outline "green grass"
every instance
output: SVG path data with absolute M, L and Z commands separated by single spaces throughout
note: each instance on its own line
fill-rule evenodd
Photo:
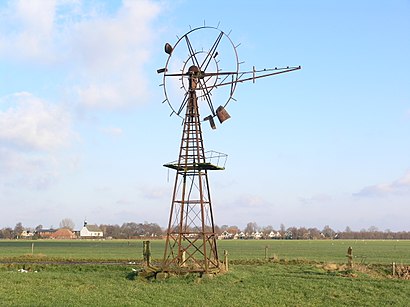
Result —
M 200 279 L 194 275 L 179 277 L 173 277 L 165 281 L 148 281 L 136 278 L 131 274 L 131 267 L 127 266 L 82 265 L 60 266 L 31 265 L 29 273 L 21 273 L 16 270 L 22 265 L 0 265 L 0 306 L 153 306 L 346 306 L 350 305 L 361 306 L 407 306 L 410 299 L 410 281 L 389 279 L 376 273 L 358 272 L 353 277 L 345 272 L 334 271 L 328 272 L 322 266 L 306 263 L 267 263 L 257 265 L 232 265 L 229 273 L 210 279 Z
M 72 240 L 67 241 L 47 240 L 36 240 L 34 241 L 0 241 L 0 259 L 3 257 L 16 257 L 33 253 L 32 252 L 32 244 L 34 244 L 34 255 L 45 255 L 49 257 L 59 257 L 77 259 L 126 259 L 141 258 L 142 248 L 142 241 L 130 241 L 118 240 L 112 241 Z M 159 252 L 163 247 L 163 241 L 155 241 L 151 243 L 154 249 Z
M 275 256 L 282 259 L 302 259 L 320 262 L 334 262 L 339 263 L 346 262 L 347 247 L 352 246 L 356 263 L 381 263 L 388 264 L 392 262 L 403 263 L 410 263 L 410 241 L 376 240 L 357 241 L 353 240 L 316 240 L 308 241 L 286 240 L 222 240 L 217 242 L 221 259 L 223 255 L 223 251 L 227 250 L 231 260 L 265 259 L 265 251 L 268 257 Z M 129 260 L 142 258 L 142 241 L 135 240 L 89 241 L 84 240 L 72 241 L 41 240 L 33 241 L 7 241 L 0 241 L 0 259 L 7 257 L 18 257 L 24 255 L 31 254 L 31 247 L 34 242 L 34 255 L 44 255 L 51 257 L 71 259 L 112 260 Z M 162 259 L 164 247 L 164 240 L 151 240 L 152 259 Z
M 142 242 L 122 240 L 104 241 L 0 241 L 0 306 L 184 306 L 396 306 L 407 306 L 410 299 L 410 282 L 389 277 L 391 262 L 410 264 L 410 241 L 270 241 L 219 241 L 219 250 L 222 259 L 223 250 L 228 250 L 231 263 L 229 273 L 211 279 L 199 278 L 195 275 L 173 277 L 164 281 L 148 280 L 136 277 L 132 270 L 137 265 L 128 265 L 127 261 L 142 259 Z M 356 264 L 354 271 L 345 270 L 347 246 L 352 246 Z M 160 259 L 163 253 L 164 241 L 152 241 L 153 259 Z M 48 264 L 54 261 L 87 261 L 92 264 Z M 124 264 L 101 264 L 111 260 L 123 260 Z M 275 257 L 275 261 L 265 261 L 265 251 L 268 257 Z M 22 268 L 27 269 L 27 273 L 18 272 Z M 30 254 L 34 242 L 34 256 Z
M 402 263 L 410 263 L 410 240 L 399 241 L 365 240 L 366 241 L 358 240 L 250 240 L 246 241 L 234 240 L 228 241 L 219 241 L 219 250 L 225 249 L 228 250 L 231 259 L 252 259 L 265 257 L 265 247 L 269 258 L 275 256 L 282 259 L 303 259 L 321 262 L 334 262 L 339 263 L 346 262 L 346 258 L 347 250 L 350 245 L 353 249 L 353 254 L 355 258 L 355 262 L 368 263 L 389 263 L 393 262 Z

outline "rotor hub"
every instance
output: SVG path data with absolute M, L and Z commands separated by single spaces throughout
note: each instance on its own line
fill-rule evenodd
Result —
M 193 65 L 189 67 L 188 71 L 190 74 L 194 74 L 199 72 L 200 71 L 198 67 L 195 65 Z

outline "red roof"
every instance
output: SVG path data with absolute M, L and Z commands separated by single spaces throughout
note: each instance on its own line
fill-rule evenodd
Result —
M 72 239 L 76 238 L 75 234 L 70 230 L 68 229 L 62 228 L 64 229 L 60 229 L 54 232 L 50 237 L 56 239 Z

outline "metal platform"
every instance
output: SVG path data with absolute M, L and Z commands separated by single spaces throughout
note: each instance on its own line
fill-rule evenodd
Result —
M 176 170 L 180 172 L 182 171 L 203 170 L 224 170 L 225 168 L 220 166 L 204 162 L 206 163 L 196 163 L 189 165 L 178 165 L 178 163 L 169 163 L 162 165 L 165 167 L 170 168 Z
M 176 170 L 179 172 L 188 171 L 214 170 L 224 170 L 227 158 L 226 154 L 212 150 L 210 150 L 205 152 L 205 156 L 204 159 L 200 159 L 205 162 L 194 162 L 191 160 L 186 161 L 181 166 L 177 161 L 173 161 L 165 164 L 162 166 Z

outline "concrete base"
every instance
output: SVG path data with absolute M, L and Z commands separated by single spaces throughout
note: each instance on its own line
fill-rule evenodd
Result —
M 202 274 L 201 278 L 206 279 L 210 279 L 214 278 L 215 274 L 209 273 L 206 273 Z
M 169 276 L 169 274 L 165 272 L 160 272 L 156 274 L 156 280 L 161 281 L 166 280 Z

